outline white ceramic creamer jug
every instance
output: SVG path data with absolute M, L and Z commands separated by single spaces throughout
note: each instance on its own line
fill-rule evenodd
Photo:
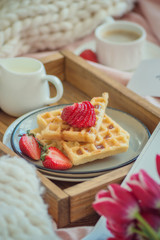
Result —
M 55 76 L 51 75 L 47 75 L 43 64 L 39 61 L 35 59 L 26 57 L 16 57 L 12 58 L 0 59 L 0 108 L 5 112 L 10 115 L 18 117 L 23 114 L 46 105 L 51 104 L 56 102 L 62 97 L 63 93 L 63 86 L 59 78 Z M 51 82 L 56 89 L 57 93 L 56 97 L 50 98 L 50 93 L 49 86 L 48 82 Z

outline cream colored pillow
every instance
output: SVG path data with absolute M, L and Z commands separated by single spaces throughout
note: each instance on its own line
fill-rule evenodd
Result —
M 47 206 L 43 201 L 42 196 L 41 196 L 44 191 L 36 174 L 36 170 L 34 166 L 30 164 L 22 158 L 14 157 L 4 156 L 0 158 L 0 226 L 0 239 L 7 240 L 59 240 L 59 237 L 57 237 L 53 230 L 53 223 L 51 217 L 48 215 Z
M 24 54 L 26 53 L 47 50 L 55 50 L 75 41 L 89 34 L 101 23 L 105 20 L 106 16 L 121 16 L 132 9 L 134 4 L 135 0 L 48 0 L 0 0 L 0 57 L 11 57 Z

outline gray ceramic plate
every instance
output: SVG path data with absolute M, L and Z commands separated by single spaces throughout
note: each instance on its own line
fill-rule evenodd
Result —
M 42 113 L 48 111 L 55 110 L 59 108 L 62 108 L 67 105 L 57 105 L 59 106 L 44 107 L 46 108 L 39 109 L 30 113 L 26 114 L 15 121 L 6 131 L 3 139 L 3 143 L 7 145 L 12 149 L 19 155 L 35 165 L 41 172 L 45 174 L 48 178 L 67 181 L 83 181 L 99 175 L 103 174 L 108 171 L 124 166 L 134 161 L 140 153 L 148 140 L 150 135 L 149 131 L 145 125 L 134 117 L 124 112 L 111 108 L 106 108 L 106 113 L 114 120 L 121 125 L 124 129 L 128 131 L 130 135 L 130 142 L 128 151 L 124 153 L 119 154 L 115 156 L 105 158 L 100 160 L 85 164 L 74 167 L 68 170 L 54 170 L 48 169 L 43 167 L 41 161 L 34 161 L 22 154 L 19 148 L 19 139 L 20 139 L 19 135 L 25 133 L 27 130 L 37 128 L 37 114 Z

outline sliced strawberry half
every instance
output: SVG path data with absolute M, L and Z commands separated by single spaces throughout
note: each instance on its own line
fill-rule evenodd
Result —
M 47 168 L 57 170 L 63 170 L 68 169 L 72 167 L 72 163 L 70 159 L 66 156 L 58 149 L 55 147 L 49 147 L 47 151 L 44 155 L 41 156 L 42 162 L 44 167 Z
M 61 117 L 65 122 L 73 113 L 74 112 L 75 112 L 78 106 L 78 103 L 74 103 L 73 105 L 64 107 L 61 115 Z
M 82 104 L 78 104 L 78 106 L 74 112 L 70 115 L 68 119 L 67 118 L 68 124 L 71 124 L 69 125 L 74 126 L 73 122 L 74 122 L 75 119 L 78 119 L 81 114 L 82 110 L 83 112 L 84 107 L 82 106 L 80 105 Z
M 96 121 L 96 115 L 93 113 L 95 113 L 94 109 L 91 109 L 91 113 L 90 118 L 88 121 L 87 125 L 90 126 L 90 127 L 95 125 Z
M 21 138 L 20 137 L 19 145 L 21 152 L 27 156 L 33 159 L 34 160 L 39 160 L 41 156 L 41 148 L 38 143 L 34 136 L 33 135 L 23 134 Z
M 81 127 L 79 125 L 85 116 L 86 116 L 87 112 L 87 107 L 85 103 L 84 105 L 82 101 L 82 104 L 79 104 L 80 108 L 79 114 L 77 114 L 75 118 L 72 120 L 71 125 L 74 127 Z
M 87 123 L 90 117 L 90 108 L 88 106 L 87 102 L 84 102 L 85 105 L 86 105 L 86 108 L 87 108 L 87 113 L 83 115 L 83 117 L 82 120 L 79 122 L 79 127 L 84 128 L 85 127 L 85 123 Z M 86 125 L 88 125 L 86 124 Z M 87 127 L 88 127 L 88 126 Z
M 80 57 L 81 57 L 86 60 L 92 61 L 98 63 L 98 61 L 96 53 L 94 52 L 90 49 L 88 49 L 84 50 L 82 53 L 81 51 Z

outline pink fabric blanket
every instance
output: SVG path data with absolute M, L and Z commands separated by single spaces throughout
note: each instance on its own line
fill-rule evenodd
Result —
M 160 13 L 159 15 L 160 9 L 160 1 L 158 0 L 139 0 L 138 3 L 133 11 L 129 13 L 122 17 L 122 19 L 123 19 L 139 23 L 141 25 L 146 29 L 147 35 L 147 40 L 152 42 L 157 45 L 160 46 Z M 54 228 L 56 232 L 61 238 L 61 239 L 70 240 L 79 240 L 84 238 L 88 233 L 92 231 L 93 227 L 88 226 L 84 227 L 77 227 L 71 228 L 57 229 L 55 223 L 54 224 Z M 106 74 L 110 76 L 120 82 L 124 85 L 126 85 L 130 79 L 132 75 L 131 73 L 124 72 L 102 66 L 103 65 L 98 64 L 90 63 L 106 72 Z M 71 49 L 69 50 L 73 51 L 82 44 L 93 39 L 93 35 L 90 35 L 90 36 L 75 43 L 65 47 L 67 49 Z M 47 52 L 31 54 L 27 54 L 26 56 L 34 57 L 36 58 L 40 58 L 48 55 L 53 53 L 53 51 L 51 52 Z M 160 107 L 160 98 L 153 98 L 149 96 L 146 96 L 147 100 Z

